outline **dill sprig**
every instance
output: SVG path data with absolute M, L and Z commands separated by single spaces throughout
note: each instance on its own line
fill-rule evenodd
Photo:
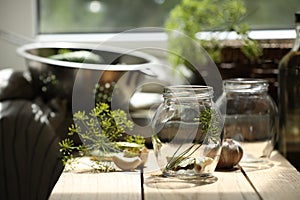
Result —
M 116 110 L 111 110 L 107 103 L 97 103 L 95 107 L 87 114 L 83 111 L 79 111 L 73 114 L 74 123 L 70 125 L 68 135 L 71 136 L 75 134 L 79 135 L 82 141 L 83 145 L 75 145 L 73 139 L 67 138 L 59 142 L 60 148 L 62 155 L 62 162 L 66 165 L 74 156 L 74 152 L 78 152 L 77 156 L 91 155 L 96 154 L 101 157 L 112 153 L 120 152 L 123 149 L 120 149 L 117 142 L 122 139 L 127 130 L 133 130 L 133 122 L 127 119 L 127 115 L 124 111 L 120 109 Z M 145 140 L 142 136 L 134 135 L 126 135 L 124 140 L 127 142 L 135 143 L 144 145 Z
M 210 140 L 216 143 L 219 141 L 220 126 L 217 111 L 210 108 L 207 108 L 199 113 L 199 118 L 195 118 L 194 121 L 199 122 L 199 128 L 201 129 L 201 133 L 202 133 L 206 140 Z M 178 155 L 177 154 L 182 147 L 185 142 L 183 141 L 176 150 L 173 154 L 171 158 L 168 162 L 165 168 L 165 171 L 176 169 L 179 164 L 184 160 L 194 154 L 201 146 L 201 141 L 203 144 L 203 137 L 200 137 L 191 145 Z M 160 142 L 156 135 L 155 141 L 159 143 Z M 186 137 L 185 140 L 189 139 L 189 137 Z

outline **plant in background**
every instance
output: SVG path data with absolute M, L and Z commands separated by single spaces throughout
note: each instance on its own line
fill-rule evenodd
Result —
M 184 58 L 179 56 L 186 54 L 190 54 L 194 57 L 196 57 L 193 47 L 180 38 L 172 31 L 175 30 L 183 33 L 192 39 L 199 42 L 199 43 L 208 53 L 215 62 L 221 62 L 221 50 L 224 44 L 221 40 L 225 41 L 227 37 L 220 39 L 220 35 L 225 33 L 229 35 L 230 33 L 235 32 L 238 36 L 242 51 L 251 60 L 257 58 L 261 53 L 261 48 L 257 42 L 248 37 L 249 26 L 247 24 L 242 22 L 246 15 L 247 10 L 242 0 L 182 0 L 182 2 L 175 7 L 170 13 L 168 20 L 166 22 L 165 26 L 167 30 L 169 39 L 169 49 L 175 54 L 169 55 L 169 59 L 172 65 L 176 67 L 180 64 L 186 64 Z M 204 31 L 210 31 L 209 38 L 203 39 L 197 38 L 197 33 Z
M 104 84 L 99 83 L 95 84 L 94 90 L 93 92 L 95 96 L 95 102 L 100 102 L 110 104 L 112 99 L 112 94 L 113 92 L 117 93 L 118 90 L 114 90 L 118 88 L 117 84 L 114 82 L 107 82 Z

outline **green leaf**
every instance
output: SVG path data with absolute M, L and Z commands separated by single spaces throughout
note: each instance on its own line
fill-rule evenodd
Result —
M 110 110 L 109 104 L 103 103 L 97 103 L 95 107 L 90 112 L 87 116 L 84 111 L 78 111 L 73 115 L 75 123 L 69 127 L 69 135 L 79 134 L 81 138 L 84 145 L 82 146 L 74 146 L 74 142 L 69 138 L 60 142 L 60 151 L 65 153 L 63 159 L 65 161 L 71 158 L 73 150 L 76 150 L 80 152 L 84 152 L 86 154 L 94 152 L 100 152 L 103 154 L 120 151 L 120 149 L 116 143 L 127 130 L 133 130 L 133 122 L 127 119 L 127 114 L 122 110 Z M 139 136 L 132 136 L 130 137 L 126 137 L 128 141 L 134 142 L 137 144 L 144 144 L 145 141 L 143 137 Z
M 221 31 L 235 31 L 242 39 L 242 51 L 251 61 L 261 55 L 261 48 L 258 43 L 249 39 L 248 34 L 249 28 L 248 24 L 242 22 L 247 14 L 247 10 L 243 0 L 181 0 L 183 1 L 170 11 L 168 19 L 166 20 L 165 27 L 168 34 L 168 48 L 172 53 L 168 53 L 168 59 L 175 69 L 181 64 L 186 64 L 185 58 L 187 54 L 191 58 L 197 61 L 197 57 L 199 56 L 199 51 L 198 51 L 190 45 L 190 41 L 184 41 L 174 34 L 174 30 L 178 31 L 186 35 L 193 40 L 197 40 L 201 46 L 205 49 L 213 60 L 217 62 L 221 62 L 221 56 L 222 42 L 218 41 L 218 38 L 213 38 L 210 40 L 200 40 L 196 38 L 196 33 L 203 31 L 208 31 L 212 32 Z M 187 66 L 192 70 L 191 66 Z

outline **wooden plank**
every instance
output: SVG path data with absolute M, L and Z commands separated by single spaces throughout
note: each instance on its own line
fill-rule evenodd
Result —
M 249 178 L 253 185 L 259 193 L 263 199 L 270 199 L 274 200 L 278 199 L 279 200 L 284 199 L 295 200 L 300 198 L 300 175 L 298 171 L 280 154 L 276 151 L 272 153 L 271 158 L 272 166 L 269 168 L 259 170 L 255 170 L 248 168 L 243 168 L 246 174 Z
M 298 199 L 300 195 L 300 177 L 298 172 L 289 163 L 286 159 L 276 152 L 272 156 L 271 160 L 273 165 L 267 169 L 254 170 L 250 168 L 243 168 L 242 172 L 239 168 L 232 171 L 218 171 L 214 173 L 216 179 L 209 179 L 213 181 L 208 182 L 189 180 L 178 180 L 170 178 L 162 178 L 158 176 L 157 165 L 152 151 L 144 171 L 143 188 L 141 188 L 141 177 L 139 172 L 124 172 L 102 173 L 92 174 L 94 173 L 63 173 L 55 187 L 49 200 L 88 199 L 105 199 L 109 200 L 120 199 L 136 200 L 134 199 L 153 200 L 170 199 L 174 200 L 181 199 L 193 199 L 197 200 L 204 199 L 228 199 L 232 200 L 237 199 Z
M 184 181 L 175 180 L 171 178 L 161 178 L 156 175 L 152 175 L 155 173 L 151 172 L 145 174 L 144 185 L 144 194 L 145 200 L 152 200 L 169 199 L 173 200 L 182 199 L 191 199 L 195 200 L 206 199 L 228 199 L 232 200 L 237 199 L 237 200 L 246 199 L 259 199 L 259 197 L 256 193 L 243 174 L 239 169 L 233 171 L 219 172 L 215 172 L 214 175 L 217 179 L 211 183 L 207 182 L 195 181 L 190 180 Z M 154 162 L 153 158 L 151 153 L 149 157 L 150 162 Z M 158 172 L 155 174 L 160 174 Z
M 98 199 L 105 200 L 114 200 L 118 199 L 127 200 L 141 200 L 141 181 L 139 172 L 112 172 L 108 173 L 63 173 L 59 180 L 55 186 L 50 197 L 50 200 L 88 200 L 94 200 Z
M 153 181 L 153 178 L 149 177 L 145 179 L 144 194 L 146 200 L 170 199 L 174 200 L 181 199 L 191 199 L 195 200 L 206 199 L 225 199 L 231 200 L 238 199 L 236 200 L 247 199 L 259 199 L 258 196 L 242 174 L 239 172 L 228 172 L 224 173 L 216 172 L 215 175 L 217 177 L 217 181 L 215 183 L 207 184 L 203 183 L 197 184 L 191 181 L 181 182 L 172 181 L 172 179 L 165 178 L 164 182 L 161 180 Z

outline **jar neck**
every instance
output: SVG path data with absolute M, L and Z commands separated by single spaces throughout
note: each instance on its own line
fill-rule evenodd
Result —
M 209 86 L 205 86 L 187 85 L 179 85 L 177 86 L 173 86 L 165 87 L 163 96 L 165 100 L 183 100 L 187 101 L 191 100 L 191 101 L 196 99 L 200 100 L 203 99 L 209 99 L 209 100 L 213 98 L 213 88 Z
M 268 83 L 266 80 L 260 79 L 255 79 L 247 78 L 241 79 L 243 78 L 238 78 L 236 79 L 229 79 L 224 81 L 224 89 L 226 93 L 248 94 L 267 94 L 268 90 Z

